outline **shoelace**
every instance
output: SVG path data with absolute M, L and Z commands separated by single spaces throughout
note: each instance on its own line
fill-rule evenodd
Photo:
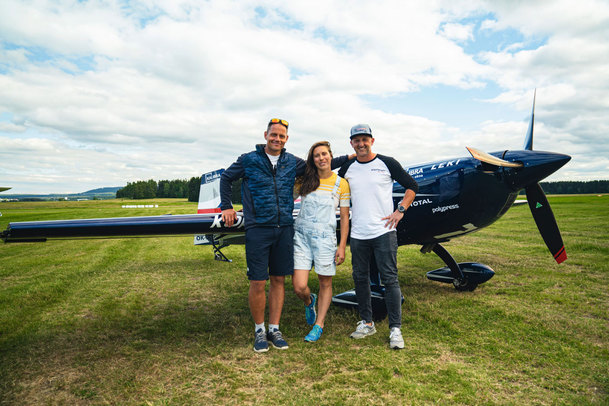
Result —
M 373 326 L 369 326 L 362 320 L 358 322 L 358 326 L 356 327 L 356 331 L 362 331 L 366 329 L 366 328 L 370 328 Z
M 270 333 L 273 338 L 276 339 L 283 339 L 282 334 L 279 330 L 276 330 Z

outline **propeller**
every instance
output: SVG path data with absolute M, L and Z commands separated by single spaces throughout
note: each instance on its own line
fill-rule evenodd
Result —
M 557 263 L 562 263 L 567 257 L 562 238 L 552 211 L 547 199 L 539 183 L 536 183 L 525 188 L 527 199 L 531 212 L 542 237 Z
M 523 164 L 519 162 L 510 162 L 499 158 L 482 151 L 476 149 L 471 147 L 466 147 L 472 156 L 474 158 L 482 162 L 488 163 L 495 166 L 504 167 L 519 168 L 523 166 Z
M 512 173 L 512 185 L 515 189 L 524 187 L 531 212 L 541 235 L 544 241 L 557 263 L 562 263 L 567 257 L 563 241 L 553 213 L 544 192 L 538 182 L 565 164 L 571 158 L 566 155 L 533 151 L 533 134 L 536 91 L 535 90 L 531 118 L 525 140 L 523 152 L 528 151 L 520 159 L 525 161 L 526 165 L 521 162 L 510 162 L 471 147 L 466 147 L 474 159 L 499 167 L 514 168 L 522 168 L 514 170 L 507 170 L 503 173 Z
M 517 175 L 523 183 L 520 187 L 524 186 L 526 193 L 528 203 L 532 214 L 540 233 L 545 243 L 557 262 L 560 263 L 567 259 L 563 241 L 554 216 L 547 199 L 538 181 L 540 176 L 545 177 L 545 171 L 544 174 L 536 173 L 530 173 L 530 178 L 525 172 Z M 470 147 L 466 147 L 472 156 L 472 157 L 478 160 L 498 167 L 515 168 L 524 168 L 523 162 L 510 162 Z M 547 157 L 541 165 L 546 165 L 553 172 L 555 167 L 561 167 L 569 158 L 556 154 L 556 157 Z M 530 129 L 527 144 L 532 147 L 532 132 Z M 534 164 L 529 163 L 529 170 L 534 170 Z M 520 172 L 524 169 L 516 169 Z
M 548 201 L 538 181 L 541 176 L 546 177 L 545 173 L 529 173 L 529 175 L 523 173 L 517 175 L 525 188 L 528 203 L 532 214 L 541 235 L 548 248 L 558 263 L 560 263 L 567 259 L 563 241 L 554 216 Z M 472 157 L 478 160 L 498 167 L 515 168 L 524 168 L 523 162 L 513 162 L 507 161 L 471 147 L 467 147 Z M 551 157 L 544 159 L 545 163 L 539 164 L 549 167 L 548 171 L 552 172 L 558 167 L 562 166 L 570 158 L 562 155 L 555 154 L 555 157 Z M 532 147 L 532 132 L 530 128 L 527 138 L 527 144 Z M 530 168 L 523 171 L 533 170 L 536 165 L 529 162 L 526 167 Z M 517 169 L 518 172 L 524 169 Z

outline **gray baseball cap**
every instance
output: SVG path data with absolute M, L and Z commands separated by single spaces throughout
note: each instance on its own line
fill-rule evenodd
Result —
M 354 136 L 361 135 L 367 135 L 371 137 L 372 137 L 372 132 L 370 126 L 367 124 L 357 124 L 352 127 L 350 131 L 350 138 L 353 138 Z

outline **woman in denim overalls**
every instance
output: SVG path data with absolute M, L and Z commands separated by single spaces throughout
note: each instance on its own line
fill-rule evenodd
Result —
M 293 283 L 295 292 L 304 303 L 307 323 L 314 326 L 309 334 L 305 337 L 305 341 L 313 342 L 318 340 L 323 332 L 324 322 L 332 297 L 332 277 L 336 272 L 336 265 L 340 265 L 345 259 L 346 242 L 349 230 L 349 213 L 350 193 L 347 181 L 339 177 L 331 171 L 332 153 L 328 142 L 322 141 L 314 144 L 310 149 L 307 160 L 307 168 L 300 186 L 301 208 L 294 225 L 294 267 Z M 318 276 L 320 288 L 319 295 L 318 315 L 315 311 L 317 295 L 310 292 L 308 285 L 309 273 L 313 266 Z M 336 210 L 340 206 L 340 243 L 337 248 L 336 227 Z

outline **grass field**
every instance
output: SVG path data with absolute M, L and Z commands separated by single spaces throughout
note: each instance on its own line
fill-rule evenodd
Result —
M 406 299 L 403 310 L 404 351 L 389 351 L 387 321 L 377 323 L 378 334 L 357 342 L 348 338 L 359 317 L 353 311 L 331 307 L 322 339 L 313 345 L 302 341 L 309 329 L 304 320 L 303 306 L 287 285 L 281 328 L 290 345 L 289 351 L 252 352 L 253 326 L 248 308 L 244 250 L 240 245 L 223 250 L 233 263 L 214 262 L 210 247 L 194 247 L 192 236 L 169 238 L 58 241 L 36 244 L 0 244 L 0 404 L 127 404 L 160 405 L 203 404 L 519 404 L 609 404 L 609 196 L 550 196 L 570 259 L 558 266 L 544 246 L 527 206 L 514 207 L 493 226 L 444 245 L 459 262 L 476 261 L 490 265 L 497 274 L 473 292 L 457 293 L 452 286 L 426 280 L 424 272 L 444 266 L 434 254 L 422 255 L 414 245 L 399 248 L 400 285 Z M 9 221 L 193 213 L 197 205 L 183 200 L 157 199 L 155 209 L 122 209 L 120 200 L 69 202 L 0 203 L 0 229 L 5 229 Z M 335 276 L 334 291 L 338 293 L 351 288 L 350 257 Z M 311 277 L 312 290 L 317 291 L 317 280 Z

